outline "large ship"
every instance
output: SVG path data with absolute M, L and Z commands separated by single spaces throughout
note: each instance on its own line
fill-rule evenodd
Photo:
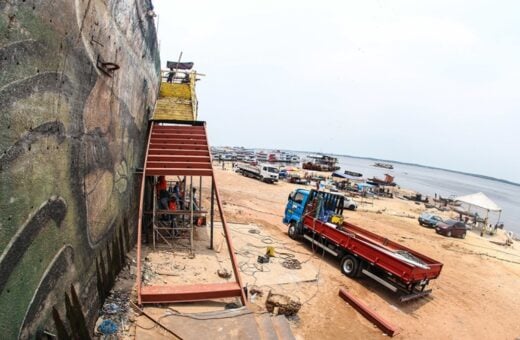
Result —
M 125 259 L 125 253 L 135 244 L 137 211 L 140 178 L 136 171 L 142 164 L 149 117 L 154 109 L 160 81 L 160 67 L 153 8 L 150 0 L 28 1 L 0 1 L 0 310 L 0 330 L 4 339 L 39 338 L 52 334 L 60 338 L 87 338 L 92 329 L 101 303 L 113 284 L 114 278 Z

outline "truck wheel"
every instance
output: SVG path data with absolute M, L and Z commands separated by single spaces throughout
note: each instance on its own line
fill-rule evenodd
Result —
M 342 258 L 341 263 L 341 272 L 347 276 L 350 277 L 356 277 L 358 272 L 359 262 L 357 258 L 352 255 L 346 255 Z
M 296 223 L 293 221 L 291 221 L 289 226 L 288 229 L 288 235 L 291 239 L 296 240 L 298 239 L 298 235 L 297 232 Z
M 464 234 L 461 234 L 461 238 L 464 239 L 465 239 L 466 235 L 466 233 L 462 233 Z
M 448 231 L 446 235 L 447 237 L 451 237 L 452 235 L 451 231 Z

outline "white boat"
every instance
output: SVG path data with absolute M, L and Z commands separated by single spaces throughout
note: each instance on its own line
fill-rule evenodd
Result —
M 260 162 L 266 162 L 268 158 L 268 154 L 262 151 L 256 153 L 256 159 Z

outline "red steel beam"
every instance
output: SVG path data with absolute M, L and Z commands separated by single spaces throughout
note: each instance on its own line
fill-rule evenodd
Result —
M 170 162 L 205 162 L 210 163 L 211 161 L 209 156 L 199 156 L 177 155 L 149 155 L 148 160 L 149 161 Z
M 207 162 L 176 162 L 156 161 L 148 161 L 146 164 L 146 168 L 177 168 L 200 169 L 212 169 L 212 167 L 211 163 Z
M 192 134 L 180 133 L 160 132 L 154 132 L 152 136 L 152 138 L 189 138 L 199 140 L 206 140 L 206 136 L 203 134 Z
M 212 176 L 212 181 L 215 192 L 215 195 L 224 232 L 228 250 L 232 265 L 233 272 L 237 282 L 241 288 L 242 287 L 242 283 L 237 264 L 237 262 L 233 247 L 230 233 L 227 224 L 223 209 L 223 206 L 221 201 L 219 192 L 214 174 Z M 247 304 L 247 300 L 245 294 L 243 290 L 241 290 L 241 300 L 243 305 L 246 306 Z
M 187 285 L 165 286 L 144 286 L 141 290 L 141 301 L 144 303 L 163 303 L 180 302 L 197 301 L 215 299 L 234 297 L 238 297 L 242 296 L 243 292 L 240 285 L 236 282 L 229 282 L 225 283 L 212 283 Z
M 169 155 L 173 154 L 180 155 L 201 156 L 209 156 L 209 152 L 206 148 L 206 150 L 189 150 L 167 149 L 156 149 L 151 148 L 150 147 L 149 154 L 154 155 Z
M 377 326 L 379 328 L 386 334 L 393 337 L 399 333 L 398 328 L 392 325 L 372 310 L 360 300 L 355 297 L 347 292 L 344 288 L 340 288 L 339 292 L 339 296 L 343 299 L 367 319 Z
M 181 144 L 201 145 L 205 146 L 209 145 L 206 142 L 199 139 L 181 139 L 161 138 L 152 138 L 151 143 L 154 144 L 170 145 Z
M 200 169 L 178 168 L 146 168 L 146 172 L 148 176 L 206 176 L 212 176 L 213 172 L 212 169 Z
M 186 134 L 203 134 L 204 132 L 203 128 L 199 127 L 172 127 L 160 126 L 160 128 L 156 129 L 156 133 L 160 133 L 165 132 L 169 133 Z
M 141 304 L 141 248 L 142 242 L 141 238 L 142 230 L 143 206 L 145 186 L 146 180 L 146 169 L 144 168 L 141 180 L 141 184 L 139 206 L 138 218 L 137 237 L 137 287 L 138 303 Z M 153 129 L 154 129 L 154 123 L 151 123 L 148 139 L 148 142 L 146 146 L 146 149 L 144 161 L 146 161 L 148 157 L 150 141 Z
M 155 143 L 151 142 L 150 147 L 154 149 L 165 149 L 186 150 L 194 150 L 198 151 L 203 150 L 208 150 L 208 149 L 207 145 L 203 146 L 199 145 L 185 144 L 162 143 Z

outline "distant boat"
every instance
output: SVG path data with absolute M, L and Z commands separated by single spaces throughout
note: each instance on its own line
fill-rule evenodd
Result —
M 340 169 L 340 167 L 336 165 L 338 161 L 338 159 L 334 157 L 325 155 L 309 155 L 307 160 L 302 165 L 303 169 L 309 170 L 320 171 L 335 171 Z
M 299 163 L 300 161 L 300 157 L 294 154 L 290 154 L 282 151 L 276 151 L 278 152 L 268 154 L 267 159 L 268 162 L 285 163 Z
M 379 167 L 387 169 L 394 169 L 393 165 L 388 163 L 384 163 L 377 162 L 372 166 L 376 167 Z
M 278 162 L 280 161 L 279 156 L 278 154 L 274 153 L 270 153 L 269 155 L 268 153 L 267 161 L 270 162 Z
M 266 162 L 268 158 L 268 157 L 267 153 L 266 153 L 262 151 L 256 153 L 256 157 L 257 161 L 262 162 Z
M 376 177 L 374 177 L 368 180 L 367 181 L 368 184 L 379 186 L 380 185 L 392 186 L 396 186 L 396 184 L 394 181 L 394 177 L 388 174 L 385 174 L 385 179 L 380 179 Z
M 354 177 L 361 177 L 363 176 L 362 173 L 355 172 L 347 170 L 346 171 L 345 169 L 344 174 L 347 175 Z

